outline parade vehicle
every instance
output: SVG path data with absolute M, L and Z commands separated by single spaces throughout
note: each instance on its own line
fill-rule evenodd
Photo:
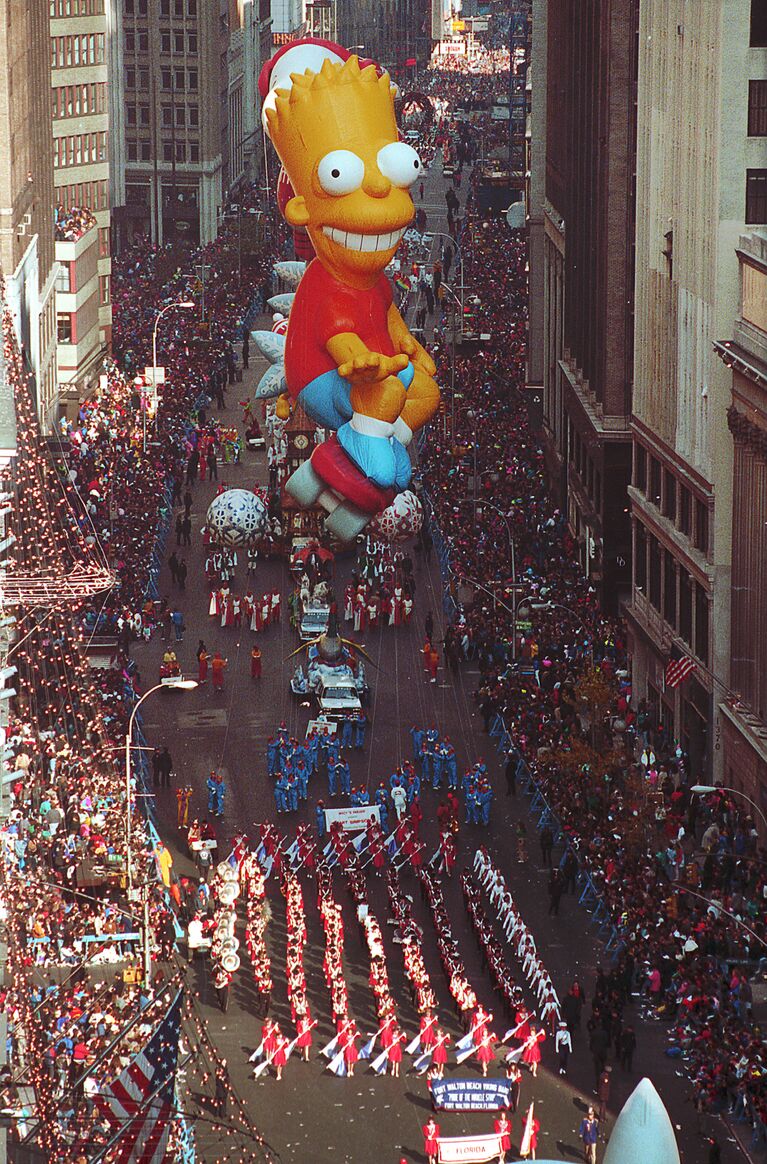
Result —
M 353 676 L 341 674 L 335 675 L 320 676 L 316 697 L 320 712 L 323 717 L 329 720 L 343 719 L 346 714 L 360 711 L 362 707 Z
M 303 608 L 299 625 L 300 638 L 305 642 L 315 639 L 327 631 L 330 612 L 330 606 L 323 604 L 309 604 Z

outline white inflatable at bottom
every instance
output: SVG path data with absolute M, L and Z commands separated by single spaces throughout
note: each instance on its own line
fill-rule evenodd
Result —
M 616 1120 L 604 1157 L 603 1164 L 680 1164 L 680 1157 L 672 1125 L 664 1105 L 651 1081 L 647 1078 L 643 1078 L 629 1097 Z M 567 1164 L 561 1161 L 538 1159 L 537 1164 Z

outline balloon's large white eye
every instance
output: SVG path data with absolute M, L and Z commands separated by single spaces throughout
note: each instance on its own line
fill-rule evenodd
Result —
M 377 159 L 379 168 L 384 175 L 395 186 L 402 188 L 408 188 L 420 176 L 422 167 L 419 156 L 411 146 L 403 142 L 394 142 L 385 146 L 378 152 Z
M 339 196 L 348 194 L 360 188 L 364 178 L 364 162 L 353 152 L 345 150 L 337 150 L 329 153 L 323 157 L 319 163 L 317 174 L 322 189 L 330 195 Z

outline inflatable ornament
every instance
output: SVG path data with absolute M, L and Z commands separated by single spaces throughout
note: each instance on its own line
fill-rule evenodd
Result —
M 266 530 L 268 514 L 265 503 L 255 493 L 242 489 L 230 489 L 214 498 L 207 511 L 206 524 L 212 540 L 216 543 L 234 547 L 246 546 L 260 539 Z
M 423 509 L 420 501 L 412 491 L 406 490 L 396 496 L 389 506 L 373 518 L 368 527 L 371 534 L 390 542 L 402 541 L 416 535 L 420 530 L 423 523 Z

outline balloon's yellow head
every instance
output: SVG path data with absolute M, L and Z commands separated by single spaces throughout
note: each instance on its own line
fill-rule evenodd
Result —
M 342 63 L 326 60 L 319 71 L 292 74 L 290 90 L 277 88 L 273 107 L 265 110 L 269 134 L 295 192 L 283 211 L 291 226 L 307 228 L 319 260 L 340 282 L 370 286 L 389 263 L 415 211 L 408 189 L 421 175 L 421 164 L 416 151 L 398 138 L 391 81 L 386 73 L 379 77 L 373 64 L 361 70 L 356 55 Z

